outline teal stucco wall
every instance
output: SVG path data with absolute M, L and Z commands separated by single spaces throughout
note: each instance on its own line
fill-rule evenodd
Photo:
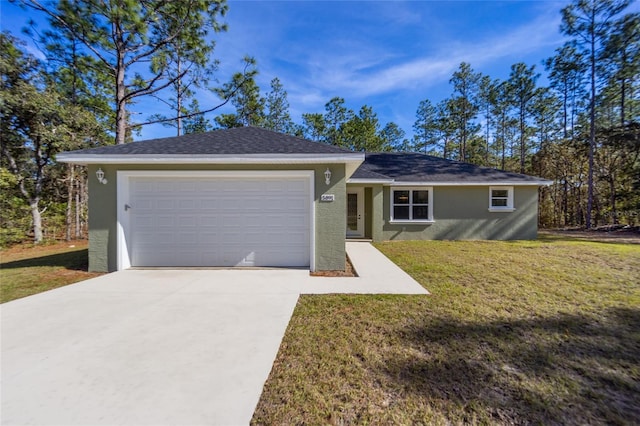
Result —
M 109 272 L 117 270 L 117 239 L 116 202 L 117 182 L 115 170 L 108 167 L 101 167 L 104 172 L 108 183 L 102 184 L 96 180 L 95 173 L 99 166 L 88 166 L 88 192 L 89 196 L 88 209 L 89 243 L 89 272 Z
M 109 272 L 117 270 L 117 170 L 297 170 L 314 170 L 315 248 L 315 262 L 316 270 L 344 270 L 345 266 L 346 192 L 345 168 L 344 164 L 317 165 L 308 165 L 185 165 L 93 165 L 89 167 L 89 270 L 97 272 Z M 106 185 L 100 184 L 94 176 L 98 166 L 102 168 L 108 181 Z M 335 194 L 335 202 L 320 202 L 321 194 Z M 324 175 L 327 166 L 332 170 L 331 185 L 326 185 Z
M 371 216 L 371 228 L 369 237 L 375 241 L 436 239 L 451 240 L 502 240 L 533 239 L 537 238 L 538 210 L 538 186 L 514 186 L 514 212 L 489 212 L 489 186 L 433 186 L 433 223 L 425 224 L 394 224 L 390 222 L 390 186 L 372 185 L 367 187 L 365 201 L 372 204 L 364 207 L 366 214 Z

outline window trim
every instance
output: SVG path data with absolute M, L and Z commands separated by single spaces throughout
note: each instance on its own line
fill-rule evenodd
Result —
M 433 187 L 429 186 L 416 186 L 412 187 L 402 186 L 391 186 L 389 193 L 389 215 L 390 219 L 389 222 L 395 224 L 427 224 L 434 223 L 433 214 Z M 428 191 L 428 219 L 394 219 L 394 190 L 403 191 L 409 191 L 409 203 L 404 205 L 409 207 L 409 212 L 410 218 L 413 214 L 413 191 Z M 416 204 L 420 206 L 424 204 Z
M 489 212 L 511 212 L 515 211 L 514 202 L 514 186 L 489 186 Z M 494 190 L 507 190 L 507 196 L 506 198 L 507 202 L 507 206 L 493 206 L 492 201 L 494 200 L 493 193 Z M 498 198 L 503 199 L 503 197 L 495 197 Z

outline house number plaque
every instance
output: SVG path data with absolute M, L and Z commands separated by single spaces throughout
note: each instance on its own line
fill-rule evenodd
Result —
M 335 195 L 333 194 L 322 194 L 321 196 L 321 200 L 319 201 L 326 202 L 333 202 L 335 199 Z

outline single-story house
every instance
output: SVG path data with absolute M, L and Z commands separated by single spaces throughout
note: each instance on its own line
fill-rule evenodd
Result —
M 537 237 L 538 187 L 549 183 L 539 178 L 456 162 L 417 153 L 370 153 L 356 152 L 254 127 L 244 127 L 60 153 L 56 161 L 89 166 L 89 268 L 93 271 L 113 271 L 132 267 L 263 266 L 304 267 L 314 271 L 345 269 L 345 238 L 363 238 L 375 241 L 401 239 L 532 239 Z

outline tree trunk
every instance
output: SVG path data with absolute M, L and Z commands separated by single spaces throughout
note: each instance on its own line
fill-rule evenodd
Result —
M 487 101 L 487 106 L 485 111 L 486 121 L 486 139 L 485 144 L 486 142 L 485 162 L 484 166 L 490 166 L 490 158 L 489 154 L 490 146 L 489 139 L 490 141 L 490 105 Z
M 622 58 L 621 72 L 622 74 L 621 78 L 620 99 L 620 123 L 623 128 L 625 126 L 626 116 L 625 112 L 626 104 L 626 79 L 624 70 L 627 64 L 627 53 L 626 48 L 623 47 L 621 50 Z
M 177 118 L 177 136 L 181 136 L 183 134 L 182 125 L 182 103 L 183 99 L 182 88 L 182 79 L 183 78 L 179 77 L 176 82 L 176 100 L 177 112 L 176 110 Z M 178 52 L 177 67 L 177 72 L 179 76 L 181 72 L 181 62 L 179 53 Z
M 461 162 L 465 162 L 466 152 L 467 132 L 467 125 L 466 120 L 463 125 L 463 135 L 460 147 L 460 160 Z
M 564 138 L 567 139 L 568 137 L 568 131 L 567 126 L 568 122 L 567 115 L 568 93 L 567 83 L 565 82 L 564 86 L 563 95 L 563 130 Z
M 521 104 L 520 116 L 519 114 L 520 122 L 520 173 L 523 174 L 525 173 L 525 144 L 526 146 L 525 137 L 525 111 L 524 113 L 525 106 Z
M 35 199 L 31 199 L 29 202 L 32 218 L 33 223 L 34 241 L 37 244 L 43 242 L 43 237 L 42 222 L 41 213 L 39 209 L 39 199 L 37 198 Z
M 125 55 L 122 29 L 120 28 L 118 23 L 114 23 L 116 33 L 114 37 L 116 46 L 116 58 L 115 79 L 116 86 L 115 90 L 116 118 L 116 129 L 115 140 L 116 144 L 122 144 L 126 143 L 127 127 L 128 121 L 126 107 L 126 97 L 125 72 L 126 68 L 125 63 Z
M 616 204 L 616 203 L 615 180 L 613 176 L 609 176 L 610 190 L 610 196 L 611 210 L 611 214 L 613 218 L 613 224 L 617 224 L 619 223 Z
M 506 131 L 504 127 L 505 124 L 503 119 L 502 139 L 501 161 L 501 170 L 505 171 L 505 167 L 506 147 Z
M 75 237 L 76 239 L 80 239 L 82 235 L 81 230 L 81 223 L 80 221 L 81 217 L 80 213 L 81 209 L 80 200 L 80 195 L 81 187 L 82 186 L 78 185 L 79 186 L 76 190 L 75 197 Z
M 569 196 L 568 185 L 568 178 L 569 177 L 565 176 L 563 186 L 563 192 L 562 207 L 564 219 L 564 225 L 566 226 L 569 222 L 569 217 L 568 200 Z
M 590 43 L 591 43 L 590 60 L 591 93 L 590 106 L 590 125 L 589 148 L 588 179 L 588 193 L 587 200 L 586 223 L 586 228 L 589 229 L 592 227 L 592 215 L 594 192 L 593 183 L 594 167 L 595 139 L 595 118 L 596 74 L 595 76 L 596 68 L 595 45 L 595 34 L 592 33 Z M 595 16 L 593 16 L 591 20 L 595 20 Z
M 116 131 L 115 140 L 116 144 L 122 144 L 126 143 L 127 125 L 127 119 L 126 102 L 124 99 L 125 94 L 124 77 L 124 71 L 118 73 L 117 81 L 118 80 L 116 91 Z
M 624 76 L 623 75 L 621 86 L 621 90 L 620 97 L 621 95 L 620 104 L 620 121 L 622 128 L 623 126 L 624 128 L 626 119 L 625 114 L 625 107 L 626 85 L 626 80 Z
M 65 218 L 65 237 L 66 241 L 70 241 L 72 238 L 72 223 L 73 201 L 73 192 L 75 183 L 74 172 L 74 165 L 69 164 L 67 168 L 68 170 L 67 193 L 67 202 Z
M 84 222 L 85 215 L 83 214 L 86 210 L 86 203 L 87 199 L 86 188 L 86 180 L 87 178 L 86 173 L 80 173 L 79 178 L 77 182 L 76 197 L 76 239 L 80 239 L 83 237 L 84 227 Z M 86 168 L 84 171 L 86 172 Z

